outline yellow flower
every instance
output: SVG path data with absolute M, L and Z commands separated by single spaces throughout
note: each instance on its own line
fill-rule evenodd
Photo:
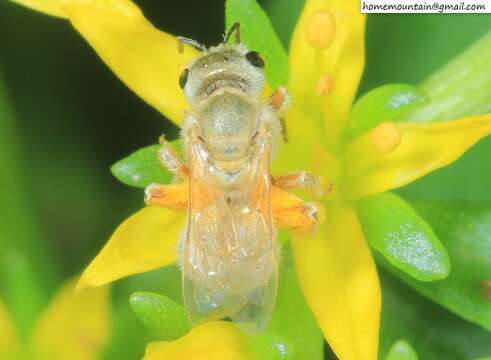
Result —
M 242 360 L 253 360 L 257 359 L 249 340 L 246 336 L 236 329 L 232 323 L 223 321 L 213 321 L 194 328 L 191 332 L 177 340 L 170 342 L 157 342 L 148 344 L 144 360 L 179 359 L 185 359 Z
M 290 47 L 288 88 L 292 94 L 293 106 L 287 115 L 289 141 L 283 147 L 273 165 L 274 174 L 302 168 L 315 173 L 334 184 L 334 191 L 322 199 L 327 214 L 325 222 L 313 237 L 292 239 L 297 273 L 306 299 L 327 340 L 342 360 L 373 360 L 377 358 L 381 296 L 376 268 L 353 205 L 359 199 L 403 186 L 456 160 L 466 149 L 491 132 L 491 115 L 475 116 L 437 124 L 383 123 L 349 141 L 345 141 L 343 134 L 364 65 L 364 16 L 359 13 L 359 0 L 307 0 L 294 32 Z M 181 123 L 186 104 L 177 83 L 180 68 L 197 54 L 188 47 L 181 56 L 176 52 L 176 38 L 154 28 L 130 0 L 13 0 L 52 15 L 68 18 L 74 26 L 122 81 L 137 94 L 177 124 Z M 174 263 L 178 234 L 185 221 L 184 214 L 164 209 L 148 207 L 139 211 L 120 225 L 106 245 L 85 271 L 79 283 L 79 287 L 103 285 L 120 278 Z M 199 327 L 178 341 L 153 345 L 147 351 L 147 359 L 178 357 L 206 347 L 207 332 Z M 249 355 L 240 353 L 243 339 L 229 325 L 215 322 L 205 326 L 237 346 L 223 350 L 222 358 L 244 358 Z
M 39 319 L 32 335 L 25 341 L 19 339 L 6 307 L 0 297 L 0 358 L 5 360 L 24 359 L 38 359 L 61 360 L 69 359 L 78 360 L 94 360 L 99 358 L 103 347 L 109 339 L 110 309 L 109 291 L 107 287 L 87 289 L 80 292 L 74 292 L 76 281 L 72 280 L 65 284 L 55 296 L 51 303 L 44 311 Z

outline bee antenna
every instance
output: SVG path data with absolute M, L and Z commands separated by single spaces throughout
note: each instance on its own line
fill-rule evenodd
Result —
M 177 36 L 178 46 L 178 52 L 182 54 L 184 50 L 184 46 L 182 45 L 186 44 L 190 45 L 197 49 L 202 51 L 204 53 L 208 52 L 206 46 L 193 39 L 188 38 L 180 36 Z
M 228 31 L 224 37 L 225 44 L 227 42 L 228 42 L 233 33 L 235 33 L 235 42 L 236 44 L 240 44 L 240 24 L 239 22 L 235 22 Z

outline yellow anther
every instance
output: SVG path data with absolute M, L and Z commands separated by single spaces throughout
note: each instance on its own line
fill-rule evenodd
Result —
M 335 82 L 334 78 L 330 75 L 325 75 L 320 78 L 316 84 L 315 89 L 316 92 L 320 95 L 324 95 L 330 93 L 334 90 L 335 86 Z
M 382 154 L 386 154 L 392 152 L 400 145 L 401 139 L 401 135 L 399 131 L 393 123 L 387 122 L 379 125 L 372 131 L 371 135 L 373 143 L 376 149 Z
M 359 136 L 346 145 L 344 153 L 345 170 L 348 175 L 353 176 L 359 175 L 367 170 L 381 158 L 386 155 L 396 150 L 400 144 L 401 140 L 401 135 L 395 124 L 388 122 L 380 124 L 373 129 Z
M 307 21 L 305 34 L 307 42 L 312 46 L 316 48 L 323 49 L 327 49 L 332 43 L 334 39 L 336 31 L 336 21 L 334 16 L 331 12 L 324 10 L 318 10 L 311 14 Z

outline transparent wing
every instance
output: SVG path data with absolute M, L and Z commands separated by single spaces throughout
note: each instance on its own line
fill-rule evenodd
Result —
M 224 190 L 224 186 L 219 186 L 220 178 L 209 159 L 204 145 L 200 142 L 189 145 L 188 152 L 190 168 L 190 202 L 187 234 L 183 250 L 183 287 L 184 301 L 192 323 L 196 323 L 211 319 L 230 318 L 248 332 L 262 331 L 268 323 L 275 298 L 277 283 L 278 253 L 271 213 L 269 165 L 271 141 L 269 135 L 257 136 L 255 153 L 242 172 L 244 177 L 240 182 L 240 189 Z

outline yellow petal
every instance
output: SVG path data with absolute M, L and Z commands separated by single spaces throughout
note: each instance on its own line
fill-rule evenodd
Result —
M 17 335 L 10 317 L 6 306 L 0 298 L 0 358 L 5 359 L 9 359 L 18 349 L 18 342 Z
M 176 259 L 177 243 L 180 231 L 184 228 L 185 214 L 157 207 L 145 207 L 127 219 L 118 227 L 102 250 L 86 269 L 82 275 L 78 285 L 79 289 L 89 286 L 99 286 L 129 275 L 143 272 L 174 263 Z
M 307 114 L 315 118 L 319 118 L 322 110 L 328 136 L 336 142 L 354 98 L 364 66 L 364 50 L 365 16 L 361 14 L 358 0 L 307 0 L 293 34 L 290 50 L 290 70 L 289 89 L 292 94 L 293 102 Z
M 247 338 L 230 322 L 217 321 L 206 323 L 193 329 L 190 333 L 177 340 L 169 342 L 158 342 L 149 344 L 145 355 L 144 360 L 174 360 L 189 359 L 212 360 L 255 360 L 257 359 Z
M 184 110 L 187 106 L 182 92 L 178 85 L 178 80 L 181 68 L 197 55 L 197 51 L 192 47 L 184 46 L 184 51 L 181 55 L 177 50 L 177 42 L 176 38 L 155 28 L 147 21 L 138 7 L 131 0 L 11 0 L 34 9 L 55 16 L 69 18 L 73 25 L 89 43 L 102 59 L 125 84 L 139 96 L 171 120 L 178 124 L 182 121 Z
M 395 151 L 379 159 L 366 173 L 347 182 L 345 191 L 351 198 L 358 198 L 368 196 L 403 186 L 433 171 L 449 164 L 456 160 L 469 148 L 482 138 L 491 133 L 491 113 L 486 115 L 466 117 L 458 120 L 428 124 L 404 123 L 396 123 L 401 135 L 401 143 Z
M 320 169 L 313 165 L 314 160 L 318 155 L 318 147 L 322 144 L 323 138 L 323 129 L 321 125 L 302 113 L 297 107 L 293 106 L 287 113 L 284 125 L 286 132 L 286 142 L 281 144 L 278 154 L 273 163 L 273 171 L 277 174 L 289 171 L 296 171 L 299 169 L 311 171 L 320 175 L 318 171 L 326 169 Z
M 100 8 L 105 10 L 114 12 L 126 16 L 141 16 L 141 12 L 138 7 L 129 0 L 9 0 L 38 11 L 50 15 L 63 18 L 66 18 L 65 8 L 67 5 L 79 3 L 80 4 L 84 4 Z
M 42 315 L 34 333 L 32 341 L 37 353 L 42 354 L 46 359 L 55 360 L 83 360 L 100 359 L 101 350 L 108 340 L 110 335 L 110 296 L 108 287 L 93 289 L 89 289 L 79 292 L 74 292 L 75 281 L 70 281 L 60 290 L 46 310 Z
M 300 283 L 307 301 L 325 337 L 339 358 L 345 360 L 377 360 L 377 355 L 381 301 L 380 289 L 375 265 L 359 224 L 354 208 L 344 204 L 326 204 L 326 222 L 314 237 L 294 239 L 293 245 L 296 267 Z
M 154 28 L 142 15 L 129 17 L 110 11 L 90 6 L 76 4 L 67 6 L 66 11 L 73 25 L 89 43 L 108 66 L 127 86 L 143 99 L 175 123 L 180 124 L 187 106 L 184 96 L 178 84 L 178 80 L 181 68 L 197 55 L 197 51 L 186 45 L 183 54 L 179 54 L 175 37 Z

